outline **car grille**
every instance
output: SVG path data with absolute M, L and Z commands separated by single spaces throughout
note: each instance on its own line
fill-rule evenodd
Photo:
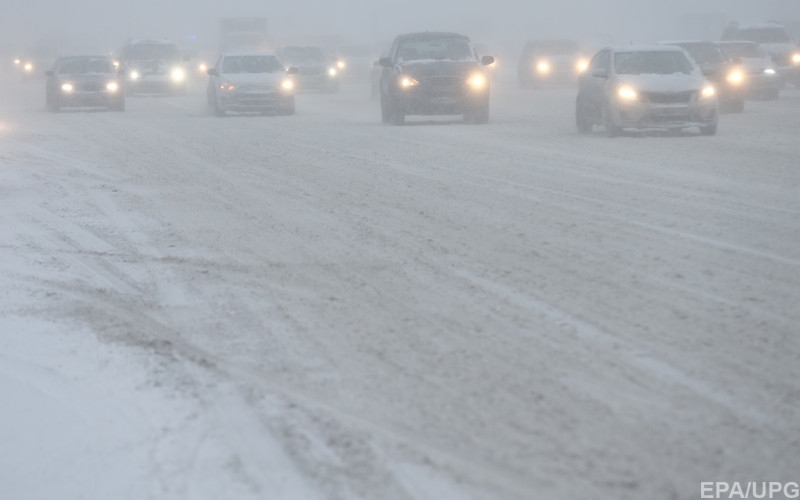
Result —
M 687 91 L 683 92 L 671 92 L 667 93 L 657 92 L 641 92 L 641 101 L 660 104 L 672 104 L 687 103 L 692 101 L 696 93 L 695 91 Z
M 786 53 L 784 54 L 772 54 L 771 57 L 774 63 L 779 66 L 791 66 L 791 54 Z
M 437 93 L 445 93 L 460 92 L 464 85 L 463 79 L 458 77 L 429 77 L 431 78 L 426 78 L 420 81 L 420 85 L 423 86 L 426 91 Z
M 325 68 L 317 67 L 302 67 L 298 69 L 298 75 L 305 75 L 312 76 L 321 75 L 325 72 Z
M 78 85 L 76 90 L 83 91 L 87 91 L 92 92 L 105 90 L 105 84 L 102 82 L 86 82 Z

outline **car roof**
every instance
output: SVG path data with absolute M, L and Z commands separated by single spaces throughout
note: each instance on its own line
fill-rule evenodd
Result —
M 274 52 L 254 51 L 242 51 L 240 52 L 231 52 L 222 54 L 221 57 L 231 57 L 252 56 L 267 56 L 278 57 Z
M 745 30 L 748 29 L 756 29 L 773 28 L 786 29 L 782 23 L 775 21 L 768 21 L 764 22 L 760 22 L 744 23 L 732 22 L 728 24 L 727 28 L 736 28 Z
M 666 52 L 677 51 L 684 52 L 681 47 L 674 45 L 660 45 L 655 44 L 651 45 L 638 45 L 616 46 L 609 47 L 610 50 L 614 52 Z
M 167 39 L 130 39 L 125 43 L 129 45 L 144 44 L 164 44 L 175 45 L 174 41 Z
M 660 45 L 713 45 L 714 43 L 713 41 L 703 40 L 667 40 L 663 41 L 656 42 Z
M 62 61 L 72 59 L 105 59 L 110 61 L 110 58 L 108 56 L 104 55 L 84 54 L 86 55 L 78 55 L 62 56 L 57 58 L 56 61 Z
M 739 45 L 743 45 L 747 44 L 754 45 L 761 45 L 757 42 L 756 42 L 749 40 L 723 40 L 725 41 L 721 41 L 713 42 L 717 45 L 730 45 L 734 44 Z
M 418 39 L 441 38 L 457 38 L 469 41 L 469 37 L 463 34 L 452 32 L 443 32 L 435 31 L 433 32 L 427 31 L 423 32 L 418 32 L 408 33 L 402 34 L 397 37 L 404 40 L 409 39 Z

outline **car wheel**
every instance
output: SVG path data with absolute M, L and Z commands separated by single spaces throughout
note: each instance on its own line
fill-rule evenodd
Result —
M 610 105 L 606 104 L 603 111 L 603 121 L 605 128 L 607 136 L 611 138 L 619 136 L 621 132 L 621 128 L 614 123 Z
M 389 123 L 391 119 L 391 107 L 388 101 L 388 98 L 382 94 L 380 100 L 381 108 L 381 118 L 383 123 Z
M 716 134 L 718 126 L 717 123 L 715 123 L 707 126 L 703 126 L 699 127 L 701 135 L 706 136 L 712 136 Z
M 212 104 L 211 106 L 214 116 L 221 117 L 225 117 L 226 113 L 225 109 L 220 106 L 217 98 L 216 93 L 213 98 Z
M 47 99 L 47 109 L 52 112 L 57 113 L 61 111 L 61 107 L 57 97 L 52 97 Z
M 579 97 L 576 100 L 576 110 L 575 114 L 576 122 L 577 129 L 580 134 L 590 134 L 593 130 L 593 125 L 587 114 L 585 105 Z
M 465 120 L 475 124 L 485 124 L 489 122 L 489 103 L 488 98 L 486 101 L 481 103 L 477 105 L 464 116 Z
M 405 114 L 401 111 L 395 107 L 391 107 L 390 124 L 398 126 L 405 124 Z
M 286 115 L 294 115 L 295 113 L 295 98 L 292 96 L 288 102 L 286 106 L 286 107 L 281 110 L 281 114 Z

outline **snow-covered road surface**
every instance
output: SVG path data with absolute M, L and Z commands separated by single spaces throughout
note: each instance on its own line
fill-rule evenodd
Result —
M 43 86 L 6 79 L 0 101 L 0 396 L 2 402 L 0 481 L 9 498 L 253 499 L 270 498 L 372 499 L 697 498 L 701 481 L 797 481 L 800 468 L 800 169 L 800 90 L 787 89 L 779 101 L 749 102 L 743 114 L 721 116 L 718 136 L 631 134 L 615 139 L 574 132 L 574 89 L 523 91 L 501 83 L 494 88 L 491 124 L 477 127 L 450 120 L 412 119 L 405 128 L 383 125 L 366 86 L 346 86 L 339 95 L 298 95 L 296 117 L 208 116 L 201 83 L 183 97 L 130 97 L 125 112 L 44 112 Z

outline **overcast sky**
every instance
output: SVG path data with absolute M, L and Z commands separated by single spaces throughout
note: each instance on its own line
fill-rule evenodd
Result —
M 274 36 L 317 34 L 339 35 L 354 42 L 388 42 L 399 32 L 426 30 L 447 30 L 464 32 L 476 40 L 492 45 L 513 46 L 531 38 L 547 37 L 596 38 L 609 37 L 620 43 L 652 41 L 665 38 L 710 37 L 721 29 L 719 25 L 729 20 L 765 21 L 769 19 L 800 21 L 800 0 L 609 0 L 601 2 L 590 0 L 497 0 L 493 2 L 472 2 L 461 0 L 416 0 L 371 2 L 310 0 L 288 0 L 280 3 L 250 0 L 130 0 L 126 2 L 95 0 L 1 0 L 0 5 L 0 47 L 18 49 L 36 43 L 48 34 L 68 42 L 72 50 L 117 49 L 128 37 L 167 37 L 182 42 L 215 46 L 216 21 L 219 16 L 266 16 Z

